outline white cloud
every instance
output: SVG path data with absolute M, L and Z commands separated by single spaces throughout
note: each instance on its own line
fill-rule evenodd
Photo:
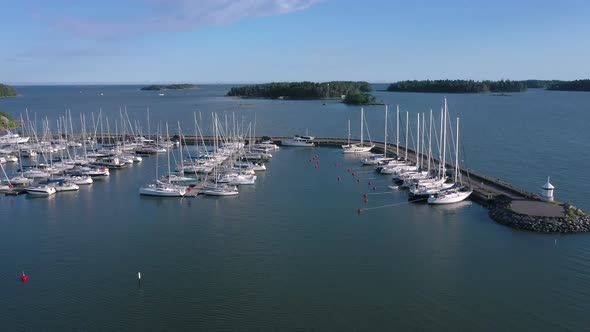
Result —
M 308 8 L 322 0 L 194 0 L 147 0 L 142 4 L 149 8 L 149 14 L 132 22 L 92 21 L 74 18 L 61 19 L 51 27 L 52 31 L 65 32 L 79 38 L 102 39 L 116 39 L 127 38 L 147 33 L 160 32 L 170 32 L 189 31 L 210 26 L 219 26 L 231 24 L 247 19 L 291 13 Z

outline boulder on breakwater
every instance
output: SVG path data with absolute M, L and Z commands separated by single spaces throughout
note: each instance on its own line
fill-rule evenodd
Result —
M 511 207 L 512 200 L 505 196 L 499 196 L 490 205 L 489 214 L 492 219 L 501 224 L 507 226 L 517 229 L 545 233 L 569 233 L 590 232 L 590 216 L 580 209 L 568 204 L 558 204 L 557 206 L 563 209 L 563 214 L 560 216 L 542 216 L 515 212 Z

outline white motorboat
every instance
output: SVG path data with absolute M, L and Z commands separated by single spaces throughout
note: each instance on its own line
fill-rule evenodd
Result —
M 55 187 L 47 185 L 38 185 L 34 186 L 26 187 L 25 190 L 29 195 L 36 196 L 48 196 L 52 195 L 56 193 L 56 191 Z
M 313 141 L 314 137 L 312 136 L 307 136 L 293 135 L 295 136 L 291 139 L 282 141 L 281 145 L 285 146 L 304 147 L 313 147 L 316 145 Z

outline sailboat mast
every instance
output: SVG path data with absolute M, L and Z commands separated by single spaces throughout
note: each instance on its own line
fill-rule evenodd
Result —
M 399 105 L 397 105 L 396 110 L 396 157 L 399 157 L 399 118 Z
M 421 153 L 422 163 L 426 159 L 424 155 L 425 147 L 425 113 L 422 113 L 422 128 L 421 147 Z
M 350 119 L 348 119 L 348 145 L 350 148 L 350 140 L 351 136 L 350 125 Z
M 459 159 L 459 118 L 457 118 L 456 140 L 456 147 L 455 166 L 455 182 L 458 183 L 459 167 L 459 163 L 458 165 Z
M 387 156 L 387 132 L 388 110 L 388 106 L 386 103 L 385 108 L 385 119 L 384 140 L 384 158 L 388 157 Z
M 429 137 L 428 150 L 428 171 L 430 174 L 430 168 L 432 149 L 432 145 L 431 147 L 432 139 L 432 119 L 433 117 L 432 110 L 430 110 L 429 127 L 429 132 L 428 139 Z
M 407 162 L 408 154 L 408 140 L 409 122 L 409 113 L 407 110 L 406 115 L 406 124 L 405 141 L 405 159 Z
M 170 174 L 170 147 L 168 147 L 166 148 L 167 154 L 167 163 L 168 173 L 167 175 L 169 185 L 171 183 Z M 168 122 L 166 122 L 166 140 L 169 141 L 169 135 Z
M 416 147 L 415 152 L 416 156 L 416 165 L 419 170 L 420 166 L 420 113 L 417 113 L 417 126 L 416 143 Z
M 441 177 L 444 178 L 446 175 L 446 138 L 447 108 L 446 97 L 444 100 L 444 105 L 442 117 L 442 129 L 441 127 L 442 133 L 442 173 Z
M 360 146 L 363 146 L 363 130 L 364 132 L 363 122 L 364 116 L 363 112 L 363 108 L 361 108 L 361 122 L 360 127 L 361 131 L 360 136 Z

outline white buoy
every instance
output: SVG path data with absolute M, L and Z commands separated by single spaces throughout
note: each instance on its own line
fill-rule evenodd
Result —
M 138 280 L 141 280 L 141 274 L 142 273 L 138 272 Z
M 554 199 L 554 191 L 555 187 L 550 183 L 550 177 L 548 177 L 546 184 L 542 185 L 541 199 L 544 201 L 548 202 L 552 202 Z

